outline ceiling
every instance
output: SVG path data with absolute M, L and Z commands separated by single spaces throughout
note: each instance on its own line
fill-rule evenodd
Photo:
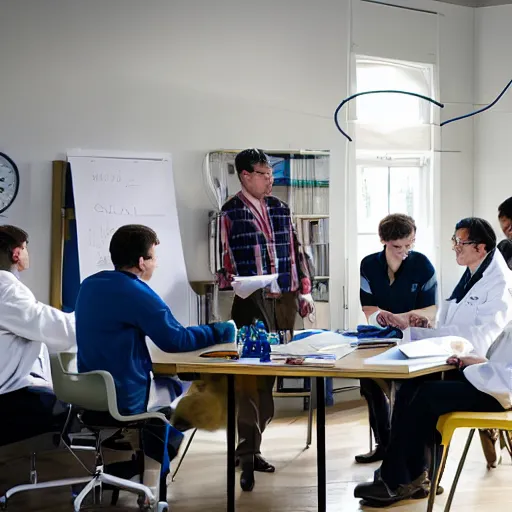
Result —
M 473 7 L 484 7 L 495 6 L 499 5 L 512 4 L 512 0 L 435 0 L 438 1 L 443 1 L 441 2 Z

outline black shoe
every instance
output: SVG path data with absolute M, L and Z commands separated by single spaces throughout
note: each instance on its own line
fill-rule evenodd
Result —
M 271 473 L 275 472 L 275 467 L 267 461 L 265 460 L 261 454 L 256 454 L 254 458 L 254 471 L 260 472 Z
M 275 467 L 263 458 L 261 454 L 254 455 L 254 471 L 261 472 L 271 473 L 275 472 Z M 235 467 L 239 467 L 240 463 L 240 459 L 238 456 L 235 461 Z
M 391 490 L 382 479 L 377 480 L 377 481 L 358 484 L 354 490 L 354 497 L 362 499 L 373 506 L 386 506 L 406 499 L 410 499 L 414 493 L 419 489 L 412 485 L 401 485 L 395 490 Z
M 254 465 L 252 460 L 242 463 L 242 471 L 240 479 L 240 485 L 243 491 L 247 492 L 251 492 L 253 489 L 255 484 L 254 471 Z
M 390 505 L 402 499 L 398 494 L 390 490 L 382 480 L 362 483 L 356 486 L 354 490 L 354 497 L 362 499 L 372 505 L 383 506 Z
M 355 456 L 355 462 L 362 464 L 371 463 L 381 461 L 384 459 L 385 449 L 378 445 L 373 451 L 368 453 Z

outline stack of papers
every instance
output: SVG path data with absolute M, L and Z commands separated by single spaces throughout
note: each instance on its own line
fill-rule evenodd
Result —
M 350 344 L 350 339 L 331 331 L 327 331 L 317 334 L 281 345 L 271 345 L 272 361 L 285 360 L 290 357 L 301 357 L 312 358 L 318 360 L 324 360 L 331 359 L 338 360 L 355 350 Z
M 400 343 L 401 339 L 397 338 L 364 338 L 360 339 L 356 338 L 351 338 L 351 346 L 359 348 L 375 348 L 391 346 Z
M 446 362 L 449 357 L 453 355 L 453 351 L 452 347 L 454 342 L 453 337 L 446 337 L 450 339 L 438 338 L 431 338 L 407 343 L 391 348 L 385 352 L 376 356 L 366 359 L 364 363 L 366 367 L 372 367 L 376 369 L 388 369 L 397 372 L 408 373 L 440 365 Z

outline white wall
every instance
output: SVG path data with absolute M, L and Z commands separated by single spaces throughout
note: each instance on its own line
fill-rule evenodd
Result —
M 218 0 L 138 0 L 0 0 L 0 148 L 19 164 L 22 182 L 19 198 L 3 220 L 25 227 L 30 232 L 33 266 L 25 280 L 40 299 L 47 300 L 49 292 L 51 160 L 64 157 L 66 149 L 79 148 L 172 152 L 180 222 L 189 280 L 210 279 L 207 264 L 207 211 L 211 209 L 202 181 L 202 159 L 207 151 L 222 148 L 240 148 L 256 145 L 267 149 L 310 148 L 332 149 L 333 185 L 342 190 L 343 147 L 332 121 L 332 110 L 346 96 L 347 36 L 344 28 L 348 2 L 295 0 Z M 333 207 L 338 226 L 343 224 L 343 209 Z M 334 278 L 341 284 L 341 268 L 333 270 Z
M 300 148 L 325 148 L 334 151 L 331 163 L 332 188 L 336 198 L 344 198 L 345 142 L 332 125 L 332 111 L 346 95 L 350 31 L 349 0 L 221 0 L 214 2 L 207 0 L 87 0 L 0 0 L 0 150 L 10 155 L 20 166 L 22 183 L 19 198 L 3 220 L 17 224 L 30 231 L 33 266 L 25 280 L 40 299 L 47 300 L 49 291 L 51 159 L 62 158 L 69 147 L 142 151 L 170 151 L 173 155 L 179 214 L 189 280 L 208 279 L 206 213 L 211 207 L 203 187 L 201 169 L 203 156 L 209 150 L 257 145 L 269 149 Z M 439 69 L 440 99 L 448 105 L 443 116 L 464 111 L 472 104 L 473 48 L 473 9 L 426 0 L 394 0 L 395 4 L 441 12 L 434 38 L 424 26 L 409 27 L 409 41 L 433 40 Z M 442 188 L 439 212 L 443 289 L 452 288 L 457 268 L 447 245 L 455 220 L 472 212 L 472 121 L 443 130 L 441 160 L 440 183 Z M 343 265 L 332 265 L 333 318 L 341 318 Z M 331 201 L 332 226 L 344 226 L 343 200 Z M 342 229 L 332 232 L 332 252 L 344 260 Z M 403 46 L 392 41 L 385 41 L 391 57 L 402 58 Z M 395 8 L 388 7 L 386 22 L 409 15 Z M 361 19 L 362 26 L 373 33 L 377 19 Z M 391 24 L 391 35 L 405 27 Z
M 497 207 L 504 200 L 512 195 L 512 146 L 511 142 L 512 124 L 512 91 L 510 91 L 490 110 L 475 117 L 475 214 L 492 222 L 499 236 L 503 237 L 497 219 Z M 477 71 L 475 75 L 475 106 L 479 108 L 492 102 L 512 78 L 510 51 L 512 47 L 512 35 L 510 29 L 512 25 L 512 4 L 497 7 L 485 8 L 476 10 L 476 61 Z
M 442 281 L 442 298 L 448 298 L 464 270 L 456 264 L 450 241 L 457 221 L 473 214 L 473 174 L 474 170 L 473 153 L 473 119 L 462 122 L 450 124 L 441 129 L 441 145 L 437 147 L 439 158 L 438 176 L 440 193 L 440 203 L 438 212 L 439 236 L 440 273 Z M 473 110 L 474 86 L 473 82 L 474 72 L 474 23 L 475 9 L 437 3 L 443 14 L 439 19 L 439 45 L 438 50 L 440 99 L 446 106 L 441 112 L 441 121 Z

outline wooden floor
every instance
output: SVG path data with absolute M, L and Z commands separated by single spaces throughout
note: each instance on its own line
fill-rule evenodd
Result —
M 306 416 L 275 419 L 265 434 L 263 450 L 265 456 L 277 466 L 276 474 L 257 474 L 257 482 L 253 493 L 242 493 L 237 484 L 237 510 L 241 512 L 257 511 L 308 512 L 316 511 L 316 449 L 314 443 L 309 450 L 304 450 L 306 431 Z M 376 465 L 364 466 L 353 464 L 353 456 L 368 449 L 368 433 L 367 414 L 364 406 L 358 405 L 347 410 L 328 409 L 327 422 L 327 456 L 328 508 L 329 512 L 365 510 L 353 496 L 354 486 L 359 482 L 371 479 Z M 225 486 L 226 478 L 224 432 L 197 434 L 175 482 L 169 485 L 169 499 L 172 512 L 225 512 Z M 454 512 L 485 510 L 496 512 L 509 512 L 512 508 L 512 466 L 509 456 L 504 454 L 503 463 L 495 470 L 487 471 L 479 442 L 476 436 L 460 481 L 452 508 Z M 26 512 L 62 512 L 72 510 L 69 490 L 57 489 L 16 496 L 10 502 L 8 510 Z M 77 465 L 70 456 L 64 453 L 41 456 L 39 460 L 40 480 L 77 475 Z M 0 462 L 0 493 L 9 485 L 26 481 L 28 459 L 20 458 Z M 450 484 L 468 431 L 460 431 L 456 435 L 443 483 L 447 489 Z M 105 505 L 88 509 L 124 512 L 139 510 L 132 495 L 122 493 L 119 507 Z M 426 500 L 404 502 L 394 506 L 392 510 L 412 512 L 426 511 Z M 446 494 L 437 498 L 436 511 L 442 511 L 446 499 Z M 110 494 L 105 493 L 106 503 Z

